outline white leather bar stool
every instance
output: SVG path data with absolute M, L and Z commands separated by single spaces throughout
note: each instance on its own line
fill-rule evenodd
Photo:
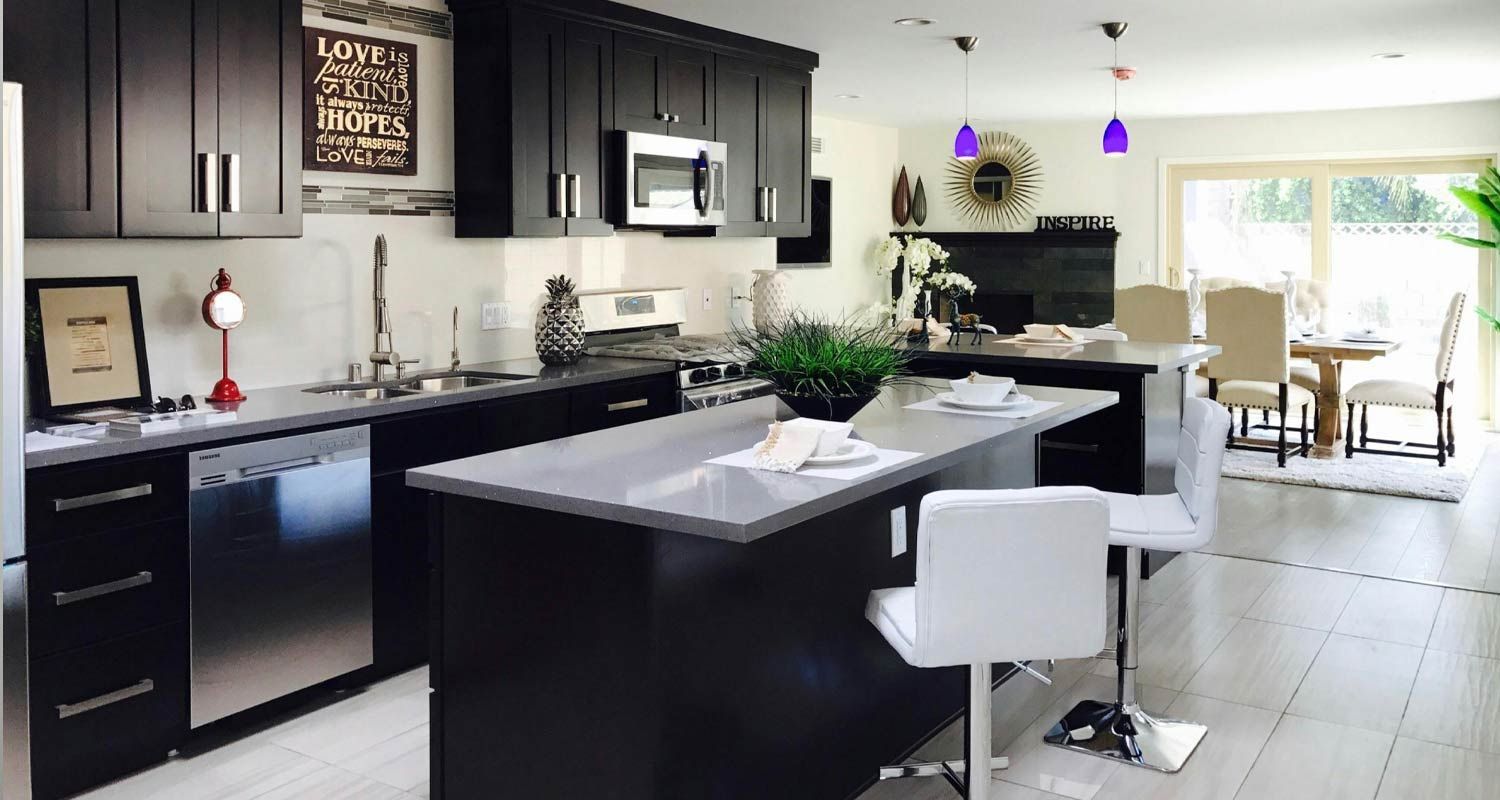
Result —
M 909 665 L 926 668 L 968 666 L 969 682 L 965 761 L 899 765 L 881 769 L 880 778 L 942 776 L 970 800 L 988 800 L 990 770 L 1007 768 L 1008 760 L 991 756 L 992 664 L 1094 656 L 1098 651 L 1105 606 L 1104 583 L 1108 546 L 1109 506 L 1102 492 L 1084 487 L 1048 487 L 1035 489 L 935 492 L 924 497 L 919 512 L 915 586 L 877 590 L 870 593 L 865 615 Z
M 1185 398 L 1174 479 L 1177 494 L 1141 496 L 1106 493 L 1110 506 L 1110 544 L 1126 547 L 1125 568 L 1119 580 L 1119 612 L 1116 656 L 1118 667 L 1116 701 L 1085 700 L 1077 705 L 1043 737 L 1049 744 L 1168 773 L 1179 772 L 1207 731 L 1206 725 L 1160 718 L 1139 708 L 1136 687 L 1140 565 L 1142 548 L 1183 553 L 1201 548 L 1212 540 L 1216 527 L 1220 473 L 1231 421 L 1229 412 L 1220 404 L 1200 398 Z

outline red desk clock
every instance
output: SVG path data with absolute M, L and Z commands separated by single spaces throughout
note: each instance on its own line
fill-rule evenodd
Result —
M 211 402 L 237 402 L 246 399 L 239 389 L 236 382 L 229 377 L 228 368 L 229 355 L 228 332 L 237 327 L 244 321 L 245 305 L 241 296 L 230 288 L 232 279 L 221 267 L 211 281 L 212 290 L 204 299 L 202 306 L 202 317 L 210 327 L 222 332 L 222 351 L 223 369 L 222 376 L 206 399 Z

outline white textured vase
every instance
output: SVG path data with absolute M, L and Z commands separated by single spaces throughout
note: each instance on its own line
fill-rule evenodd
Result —
M 1292 270 L 1282 270 L 1281 272 L 1285 277 L 1283 292 L 1285 299 L 1285 312 L 1289 335 L 1295 335 L 1299 333 L 1296 323 L 1297 291 L 1296 272 Z
M 754 270 L 755 278 L 751 288 L 752 306 L 752 324 L 758 331 L 767 332 L 777 327 L 789 317 L 792 309 L 789 285 L 791 277 L 784 271 L 772 269 Z
M 1203 307 L 1204 294 L 1202 287 L 1200 268 L 1191 268 L 1187 270 L 1190 276 L 1188 288 L 1188 295 L 1191 330 L 1196 333 L 1206 328 L 1206 320 Z

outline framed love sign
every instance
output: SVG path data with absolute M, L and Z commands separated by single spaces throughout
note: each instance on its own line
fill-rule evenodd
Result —
M 408 176 L 417 174 L 417 45 L 306 26 L 304 30 L 304 96 L 303 169 Z

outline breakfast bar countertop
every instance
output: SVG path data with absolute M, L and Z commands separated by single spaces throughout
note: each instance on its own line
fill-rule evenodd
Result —
M 915 351 L 919 360 L 993 364 L 1000 367 L 1011 366 L 1043 367 L 1125 373 L 1163 373 L 1183 368 L 1218 355 L 1222 349 L 1215 345 L 1093 340 L 1072 348 L 1046 345 L 1029 345 L 1006 342 L 1007 336 L 984 335 L 981 345 L 968 345 L 969 335 L 963 334 L 960 341 L 950 344 L 944 339 L 935 339 L 926 344 L 908 344 L 908 349 Z
M 1045 387 L 1019 387 L 1039 401 L 1056 401 L 1061 404 L 1023 420 L 904 409 L 947 387 L 947 381 L 927 381 L 888 389 L 854 418 L 855 434 L 884 449 L 921 453 L 918 457 L 851 480 L 778 473 L 705 463 L 710 459 L 745 450 L 763 439 L 769 422 L 794 415 L 774 397 L 765 397 L 410 470 L 407 485 L 425 490 L 739 542 L 749 542 L 979 456 L 992 447 L 1020 441 L 1118 403 L 1116 392 Z

